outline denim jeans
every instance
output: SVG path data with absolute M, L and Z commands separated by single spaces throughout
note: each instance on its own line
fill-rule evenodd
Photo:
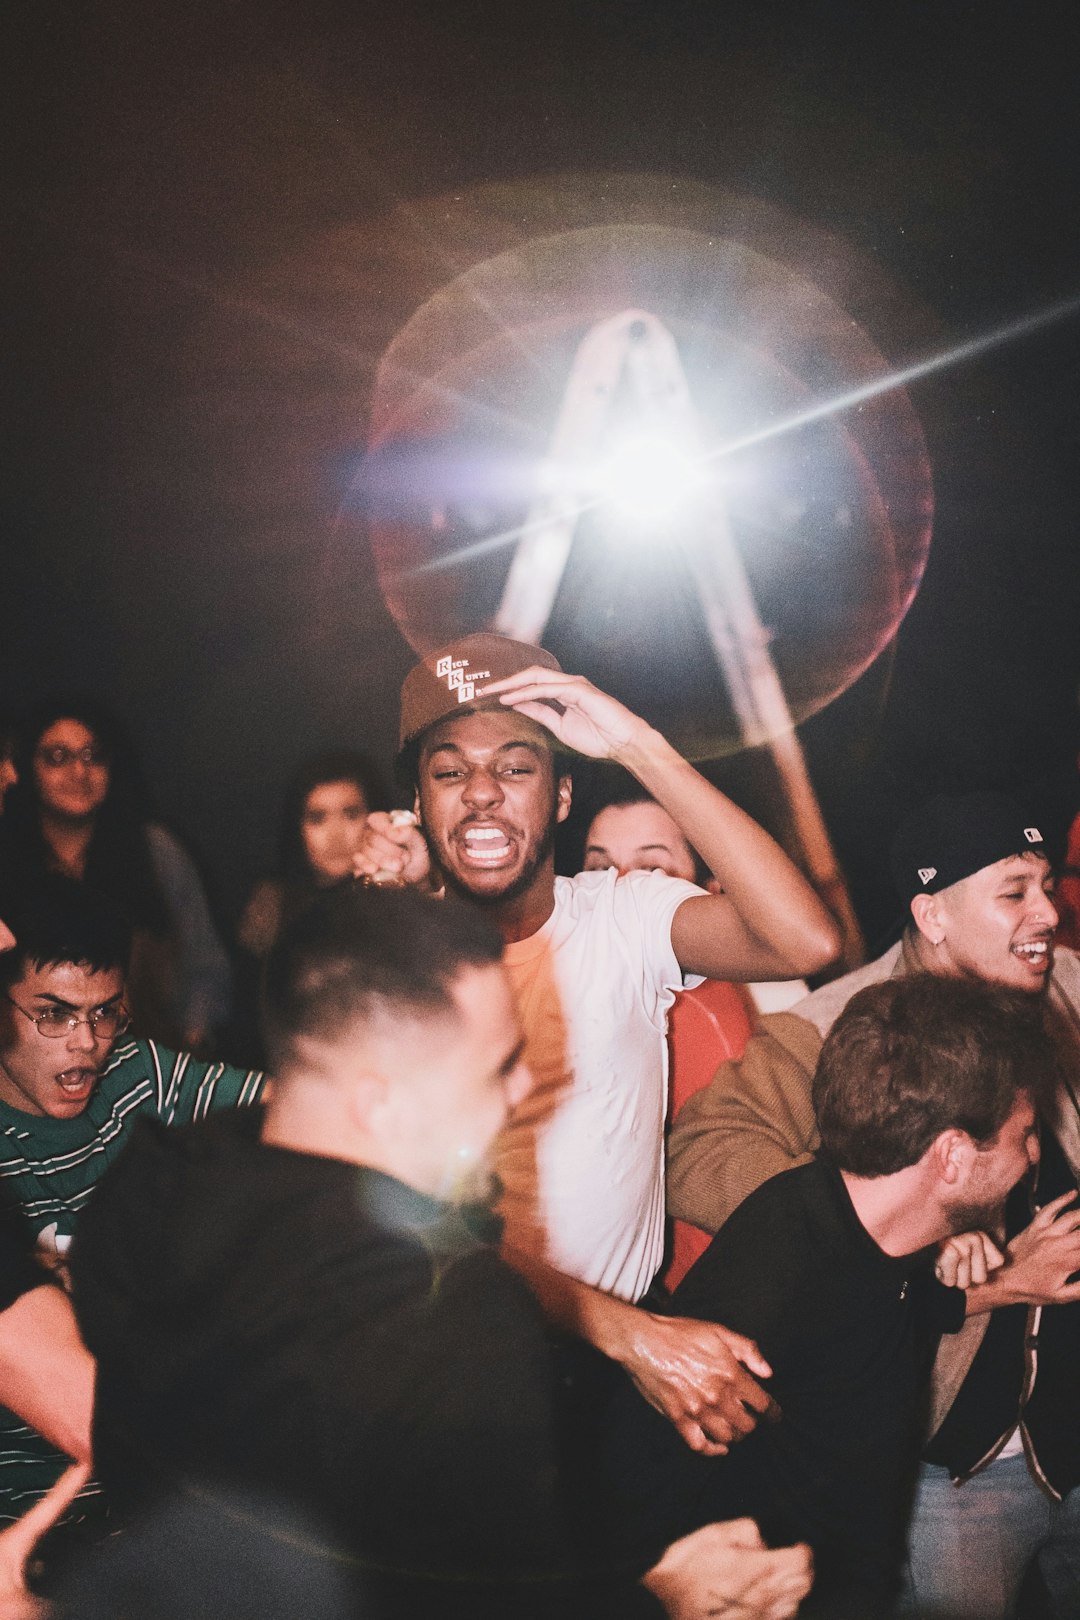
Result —
M 1080 1486 L 1058 1504 L 1037 1486 L 1023 1455 L 996 1461 L 960 1486 L 954 1486 L 945 1468 L 927 1464 L 920 1469 L 910 1532 L 907 1588 L 900 1613 L 921 1620 L 1011 1620 L 1024 1574 L 1035 1557 L 1053 1620 L 1080 1620 Z

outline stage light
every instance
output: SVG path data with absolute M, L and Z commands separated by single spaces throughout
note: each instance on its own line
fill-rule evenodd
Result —
M 705 486 L 706 478 L 701 462 L 690 455 L 673 439 L 657 435 L 639 435 L 620 441 L 595 467 L 589 480 L 594 497 L 617 510 L 620 519 L 633 525 L 653 524 L 670 520 L 686 509 Z

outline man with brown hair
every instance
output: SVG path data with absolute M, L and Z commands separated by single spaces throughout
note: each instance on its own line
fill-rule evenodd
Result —
M 984 1617 L 1009 1612 L 1033 1554 L 1047 1587 L 1059 1595 L 1054 1620 L 1075 1620 L 1074 1596 L 1080 1580 L 1080 1321 L 1080 1213 L 1074 1207 L 1080 1151 L 1080 956 L 1055 944 L 1054 878 L 1035 814 L 1003 793 L 983 792 L 934 798 L 908 818 L 895 838 L 891 866 L 907 919 L 902 939 L 878 960 L 812 994 L 788 1013 L 765 1018 L 739 1061 L 722 1064 L 711 1084 L 688 1101 L 671 1132 L 668 1186 L 672 1213 L 712 1232 L 767 1178 L 810 1159 L 820 1141 L 811 1081 L 823 1040 L 853 995 L 866 985 L 919 972 L 1011 987 L 1023 993 L 1052 1030 L 1060 1061 L 1060 1082 L 1047 1103 L 1037 1183 L 1015 1191 L 994 1232 L 1008 1243 L 999 1288 L 1008 1280 L 1015 1304 L 969 1320 L 962 1334 L 944 1343 L 935 1370 L 930 1442 L 920 1479 L 911 1538 L 911 1572 L 919 1617 Z
M 973 1291 L 970 1299 L 934 1279 L 931 1245 L 989 1221 L 1010 1190 L 1038 1160 L 1036 1109 L 1053 1090 L 1056 1056 L 1035 1009 L 1022 993 L 952 978 L 914 974 L 865 988 L 851 1000 L 824 1043 L 813 1087 L 822 1148 L 814 1160 L 767 1180 L 741 1204 L 673 1296 L 678 1312 L 728 1322 L 757 1341 L 775 1370 L 769 1385 L 783 1416 L 760 1427 L 720 1464 L 677 1454 L 644 1408 L 625 1410 L 617 1473 L 641 1482 L 640 1512 L 659 1477 L 667 1481 L 669 1518 L 662 1519 L 664 1533 L 728 1510 L 734 1501 L 760 1520 L 766 1538 L 794 1534 L 814 1547 L 822 1613 L 860 1616 L 889 1612 L 899 1583 L 903 1551 L 905 1487 L 917 1459 L 919 1406 L 940 1334 L 959 1330 L 968 1308 L 985 1311 L 1008 1293 L 992 1285 Z

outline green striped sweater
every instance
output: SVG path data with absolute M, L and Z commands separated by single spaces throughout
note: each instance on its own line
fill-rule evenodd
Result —
M 123 1147 L 135 1120 L 142 1114 L 155 1114 L 167 1123 L 186 1124 L 203 1118 L 215 1109 L 253 1104 L 265 1081 L 261 1073 L 194 1059 L 190 1054 L 173 1052 L 152 1041 L 122 1036 L 85 1110 L 73 1119 L 34 1116 L 0 1101 L 0 1202 L 20 1217 L 29 1240 L 50 1267 L 62 1261 L 81 1211 L 97 1183 Z M 12 1413 L 0 1407 L 0 1524 L 18 1516 L 57 1479 L 69 1461 Z M 90 1485 L 80 1500 L 85 1512 L 97 1487 Z

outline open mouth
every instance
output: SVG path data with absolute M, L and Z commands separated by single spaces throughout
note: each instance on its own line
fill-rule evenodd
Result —
M 1047 939 L 1017 943 L 1011 947 L 1012 953 L 1036 971 L 1046 971 L 1052 963 L 1052 954 L 1051 941 Z
M 492 825 L 469 825 L 459 835 L 457 841 L 466 861 L 474 865 L 485 867 L 499 866 L 512 858 L 514 850 L 513 841 L 503 828 Z
M 88 1100 L 98 1080 L 98 1070 L 80 1067 L 67 1070 L 56 1076 L 56 1082 L 64 1099 L 71 1102 L 83 1102 Z

